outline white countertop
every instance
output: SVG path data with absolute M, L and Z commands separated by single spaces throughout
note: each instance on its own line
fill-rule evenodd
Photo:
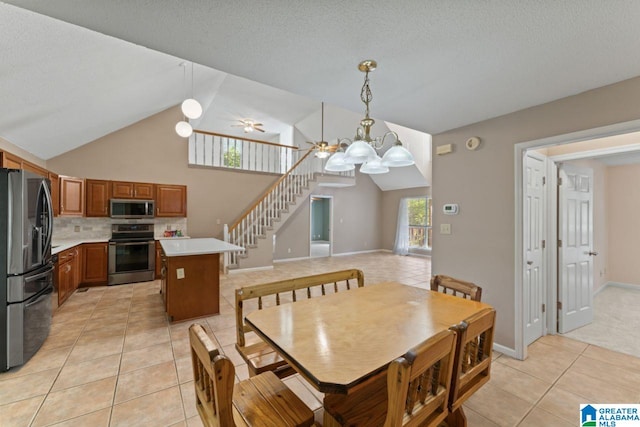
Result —
M 109 238 L 84 238 L 82 239 L 76 239 L 54 240 L 52 243 L 52 249 L 51 251 L 52 255 L 59 253 L 65 250 L 84 243 L 104 243 L 108 242 Z
M 197 255 L 239 251 L 244 251 L 244 248 L 213 238 L 193 238 L 189 239 L 185 239 L 173 240 L 174 239 L 159 240 L 165 253 L 169 257 Z

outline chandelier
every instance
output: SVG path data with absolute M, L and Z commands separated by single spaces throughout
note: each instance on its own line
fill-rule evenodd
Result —
M 377 64 L 375 60 L 364 60 L 358 65 L 358 69 L 366 74 L 360 96 L 362 101 L 365 105 L 365 117 L 361 120 L 354 139 L 344 138 L 338 140 L 338 150 L 326 161 L 325 170 L 334 172 L 354 170 L 356 164 L 362 164 L 359 172 L 370 174 L 379 174 L 389 172 L 389 167 L 399 167 L 413 165 L 415 161 L 411 153 L 403 147 L 398 135 L 392 131 L 387 132 L 382 136 L 372 138 L 370 134 L 371 128 L 375 122 L 369 115 L 370 111 L 369 105 L 373 99 L 369 83 L 369 72 L 376 70 Z M 393 141 L 393 145 L 381 158 L 376 151 L 383 148 L 388 137 Z

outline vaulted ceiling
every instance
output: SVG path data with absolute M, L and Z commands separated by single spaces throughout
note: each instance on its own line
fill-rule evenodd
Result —
M 431 134 L 533 106 L 640 75 L 640 55 L 636 54 L 640 31 L 640 3 L 634 0 L 494 1 L 399 0 L 303 1 L 193 0 L 188 2 L 103 0 L 9 0 L 0 5 L 0 53 L 4 61 L 0 69 L 0 136 L 46 159 L 175 104 L 184 97 L 183 70 L 176 65 L 183 59 L 196 62 L 194 87 L 203 98 L 226 92 L 227 79 L 243 78 L 270 86 L 282 101 L 272 115 L 275 134 L 278 122 L 290 125 L 317 110 L 320 100 L 358 113 L 364 110 L 359 98 L 363 77 L 356 67 L 362 59 L 375 58 L 380 66 L 371 76 L 373 117 Z M 226 112 L 230 121 L 254 113 L 261 122 L 261 91 L 239 79 L 233 85 L 245 89 L 243 105 Z

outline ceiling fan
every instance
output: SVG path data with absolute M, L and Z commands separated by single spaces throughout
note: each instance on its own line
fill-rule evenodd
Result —
M 315 156 L 322 159 L 329 157 L 331 153 L 335 152 L 339 145 L 331 145 L 326 141 L 324 141 L 324 102 L 322 102 L 321 107 L 321 140 L 318 142 L 313 142 L 307 141 L 307 143 L 313 145 L 312 150 L 317 150 Z
M 261 128 L 264 125 L 261 123 L 257 123 L 253 120 L 249 119 L 240 119 L 238 124 L 230 125 L 233 127 L 243 127 L 245 133 L 249 133 L 254 131 L 255 130 L 261 132 L 265 132 L 265 130 Z

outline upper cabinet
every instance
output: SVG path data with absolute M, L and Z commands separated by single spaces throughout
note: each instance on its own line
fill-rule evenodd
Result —
M 148 183 L 126 182 L 114 181 L 112 184 L 111 198 L 122 199 L 154 199 L 154 184 Z
M 59 176 L 60 188 L 60 216 L 83 216 L 85 208 L 84 197 L 84 179 L 64 176 Z
M 86 206 L 85 215 L 88 217 L 105 217 L 109 216 L 109 201 L 111 189 L 111 182 L 104 180 L 96 180 L 86 179 Z
M 174 185 L 156 184 L 156 195 L 155 199 L 156 207 L 156 217 L 187 217 L 187 205 L 186 201 L 187 195 L 187 187 L 182 185 Z
M 0 163 L 3 168 L 20 169 L 22 168 L 22 159 L 19 157 L 7 152 L 0 152 Z
M 51 172 L 47 173 L 51 184 L 51 193 L 52 201 L 54 216 L 58 216 L 60 211 L 60 192 L 59 175 Z

